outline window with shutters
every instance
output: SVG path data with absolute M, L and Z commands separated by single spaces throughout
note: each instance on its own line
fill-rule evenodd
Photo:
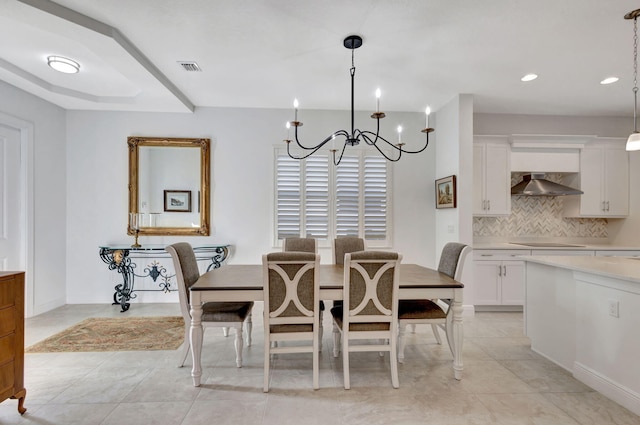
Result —
M 319 246 L 330 246 L 330 241 L 339 236 L 355 236 L 364 238 L 369 246 L 390 246 L 390 169 L 389 162 L 375 152 L 353 149 L 344 155 L 340 164 L 335 167 L 329 154 L 316 153 L 304 160 L 296 160 L 289 157 L 283 149 L 275 148 L 275 239 L 278 246 L 285 237 L 313 237 L 319 240 Z

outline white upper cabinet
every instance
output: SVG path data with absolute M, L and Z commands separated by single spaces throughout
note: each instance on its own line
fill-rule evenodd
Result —
M 570 181 L 564 183 L 570 186 L 580 188 L 585 194 L 579 195 L 567 196 L 564 202 L 564 216 L 569 217 L 627 217 L 629 210 L 629 163 L 628 154 L 625 149 L 625 139 L 599 138 L 597 142 L 590 143 L 581 150 L 580 157 L 580 174 L 572 177 Z
M 505 216 L 511 214 L 510 173 L 510 147 L 507 137 L 499 136 L 474 136 L 474 156 L 473 160 L 474 174 L 473 207 L 473 214 L 477 216 Z

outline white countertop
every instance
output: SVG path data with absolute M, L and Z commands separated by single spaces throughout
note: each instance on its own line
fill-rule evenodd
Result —
M 621 257 L 605 257 L 583 256 L 524 256 L 519 258 L 525 261 L 535 263 L 563 268 L 612 278 L 619 279 L 640 283 L 640 259 Z
M 576 243 L 569 242 L 566 244 L 576 245 L 580 246 L 566 246 L 562 247 L 554 246 L 535 246 L 535 247 L 523 245 L 515 242 L 473 242 L 473 249 L 514 250 L 566 250 L 577 251 L 581 250 L 588 251 L 608 251 L 606 250 L 640 251 L 640 246 L 627 246 L 608 244 L 602 244 Z

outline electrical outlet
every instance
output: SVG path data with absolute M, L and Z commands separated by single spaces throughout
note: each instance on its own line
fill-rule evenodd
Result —
M 455 229 L 454 225 L 448 225 L 448 232 L 449 234 L 453 234 L 455 230 Z
M 615 300 L 608 300 L 608 305 L 609 315 L 613 317 L 618 318 L 619 316 L 619 301 Z

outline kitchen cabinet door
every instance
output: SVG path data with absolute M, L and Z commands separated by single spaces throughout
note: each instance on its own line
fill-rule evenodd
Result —
M 599 143 L 582 148 L 580 156 L 580 174 L 572 177 L 571 181 L 567 182 L 569 186 L 578 187 L 583 191 L 584 195 L 577 195 L 567 196 L 564 202 L 564 217 L 627 217 L 629 209 L 629 169 L 628 154 L 625 149 L 624 141 L 619 139 L 609 139 L 609 143 L 603 143 L 601 138 Z
M 502 263 L 501 261 L 474 261 L 474 267 L 475 271 L 474 278 L 474 285 L 475 289 L 474 294 L 474 304 L 479 305 L 501 305 L 500 294 L 500 278 L 499 274 Z
M 475 272 L 474 277 L 474 305 L 500 305 L 521 306 L 524 302 L 524 261 L 498 261 L 490 260 L 488 261 L 474 261 L 474 268 Z
M 496 136 L 488 137 L 475 136 L 474 141 L 474 182 L 473 205 L 473 214 L 480 216 L 502 216 L 509 215 L 511 211 L 510 174 L 510 148 L 505 139 Z
M 505 261 L 502 266 L 501 287 L 501 305 L 524 305 L 524 261 Z

